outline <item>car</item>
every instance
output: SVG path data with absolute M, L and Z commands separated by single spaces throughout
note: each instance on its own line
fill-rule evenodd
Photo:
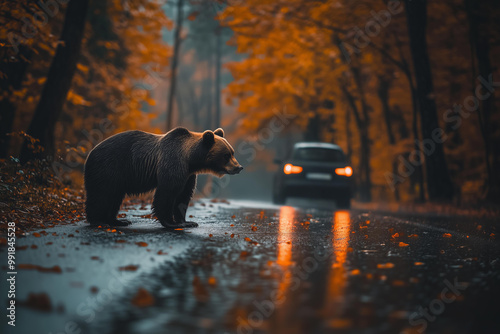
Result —
M 274 204 L 285 204 L 287 197 L 296 197 L 330 199 L 335 200 L 337 207 L 350 209 L 353 168 L 349 165 L 345 155 L 341 148 L 337 145 L 331 143 L 313 142 L 299 142 L 294 145 L 292 150 L 284 160 L 276 159 L 273 161 L 280 166 L 274 178 L 273 197 Z

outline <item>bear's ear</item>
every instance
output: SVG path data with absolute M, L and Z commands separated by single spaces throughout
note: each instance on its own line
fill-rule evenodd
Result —
M 211 146 L 215 141 L 214 134 L 212 131 L 208 130 L 207 130 L 203 132 L 203 137 L 202 135 L 203 141 L 206 145 Z
M 221 136 L 219 137 L 224 137 L 224 132 L 222 128 L 219 128 L 215 130 L 214 133 L 216 135 Z

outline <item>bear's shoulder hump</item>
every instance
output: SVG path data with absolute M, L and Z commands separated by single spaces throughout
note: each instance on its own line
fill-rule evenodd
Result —
M 166 134 L 167 135 L 170 137 L 175 137 L 189 135 L 192 133 L 187 129 L 183 127 L 177 127 L 173 129 Z

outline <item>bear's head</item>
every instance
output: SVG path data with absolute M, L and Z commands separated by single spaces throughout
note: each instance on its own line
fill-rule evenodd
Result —
M 234 150 L 224 137 L 224 133 L 223 129 L 219 128 L 214 131 L 206 130 L 202 135 L 203 144 L 208 150 L 205 162 L 205 170 L 221 177 L 226 174 L 238 174 L 243 168 L 239 163 L 234 156 Z

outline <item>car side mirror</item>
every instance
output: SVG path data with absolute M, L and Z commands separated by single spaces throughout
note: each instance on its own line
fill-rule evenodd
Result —
M 279 165 L 283 163 L 283 160 L 281 159 L 275 158 L 273 161 L 274 163 Z

